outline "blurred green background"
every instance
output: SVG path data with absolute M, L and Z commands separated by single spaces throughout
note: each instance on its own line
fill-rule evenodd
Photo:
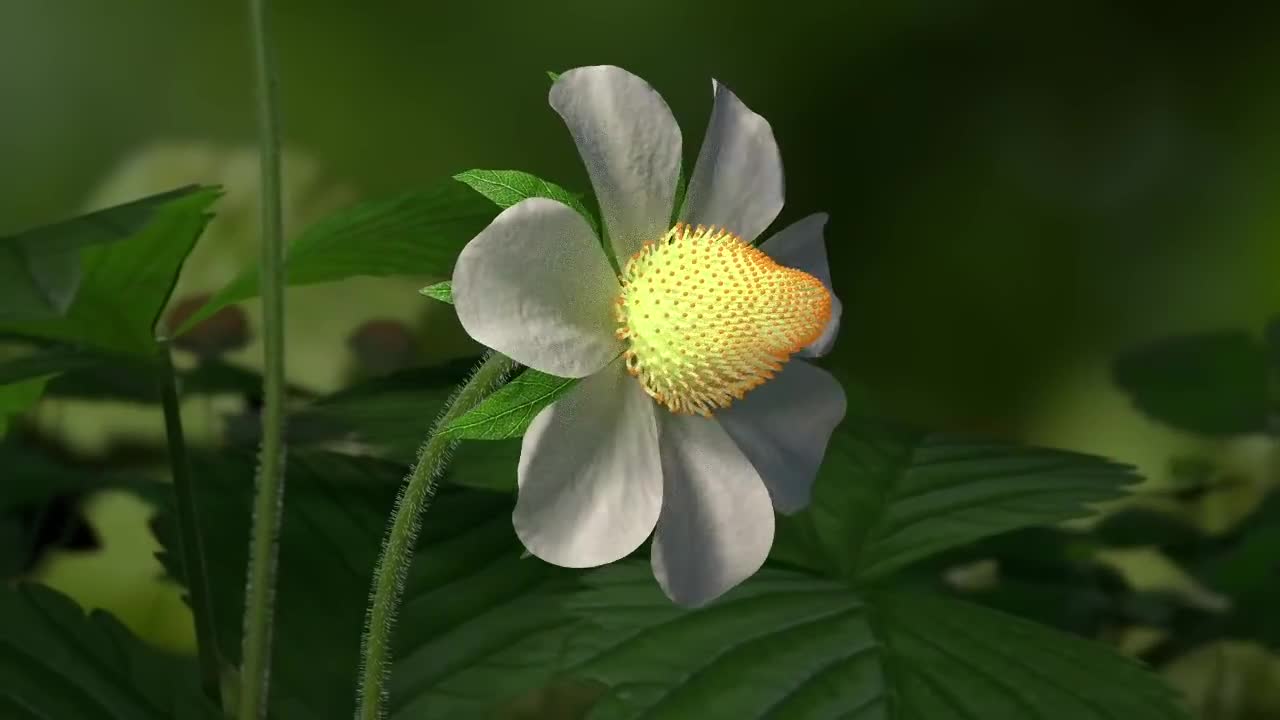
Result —
M 1143 418 L 1111 383 L 1109 365 L 1116 353 L 1150 339 L 1200 329 L 1234 328 L 1256 332 L 1280 306 L 1280 57 L 1280 4 L 1067 1 L 690 2 L 428 3 L 278 2 L 275 28 L 282 71 L 289 231 L 357 199 L 389 195 L 469 168 L 524 169 L 582 192 L 590 189 L 570 139 L 546 101 L 547 71 L 598 63 L 619 64 L 649 80 L 667 99 L 684 128 L 686 162 L 692 163 L 708 116 L 712 76 L 724 82 L 773 125 L 785 162 L 788 201 L 780 225 L 817 210 L 831 213 L 827 244 L 846 315 L 832 364 L 863 385 L 878 411 L 934 427 L 984 431 L 1030 442 L 1087 450 L 1136 463 L 1159 487 L 1175 455 L 1202 453 L 1250 478 L 1247 488 L 1201 518 L 1210 528 L 1229 526 L 1276 475 L 1268 439 L 1211 441 L 1167 429 Z M 256 167 L 245 11 L 235 2 L 62 0 L 0 3 L 0 234 L 192 182 L 224 183 L 220 216 L 188 264 L 177 299 L 214 289 L 255 257 Z M 414 357 L 432 359 L 465 353 L 467 342 L 448 314 L 417 296 L 415 280 L 353 282 L 291 291 L 288 367 L 292 379 L 317 390 L 335 389 L 362 362 L 347 341 L 367 320 L 390 320 L 409 328 Z M 185 619 L 172 589 L 140 590 L 135 581 L 159 573 L 147 558 L 146 507 L 113 495 L 88 504 L 110 556 L 62 553 L 43 572 L 86 602 L 108 605 L 163 642 L 182 645 Z M 159 439 L 158 411 L 106 404 L 45 402 L 36 420 L 91 456 L 124 437 Z M 1165 582 L 1170 575 L 1149 558 L 1116 560 L 1145 582 Z M 194 435 L 211 431 L 212 408 L 189 406 Z M 234 356 L 254 365 L 256 344 Z M 1210 676 L 1191 671 L 1188 688 Z

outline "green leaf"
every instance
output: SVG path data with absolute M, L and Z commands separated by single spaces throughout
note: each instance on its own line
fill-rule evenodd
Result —
M 4 481 L 0 483 L 0 580 L 12 581 L 33 571 L 49 549 L 66 547 L 77 540 L 92 539 L 94 534 L 77 508 L 76 499 L 88 492 L 107 486 L 100 468 L 69 466 L 20 440 L 0 443 L 0 467 L 4 468 Z M 0 388 L 0 399 L 4 394 L 4 388 Z
M 32 352 L 0 360 L 0 385 L 36 378 L 46 378 L 69 371 L 91 367 L 109 360 L 100 352 L 79 347 L 62 345 L 52 345 L 39 348 Z
M 1266 427 L 1268 374 L 1266 350 L 1258 339 L 1245 332 L 1221 331 L 1172 338 L 1153 343 L 1122 355 L 1114 364 L 1114 377 L 1119 386 L 1129 394 L 1136 407 L 1150 416 L 1175 428 L 1210 435 L 1230 435 L 1265 431 Z
M 461 249 L 495 217 L 493 205 L 466 185 L 453 179 L 448 179 L 426 190 L 410 192 L 388 199 L 361 203 L 332 215 L 307 229 L 292 243 L 288 251 L 287 281 L 289 285 L 306 285 L 337 281 L 356 276 L 386 276 L 415 275 L 448 276 Z M 258 296 L 259 287 L 256 265 L 242 273 L 182 325 L 176 334 L 182 334 L 226 306 Z
M 1063 720 L 1183 720 L 1187 716 L 1161 681 L 1103 647 L 980 608 L 901 589 L 882 588 L 865 595 L 839 582 L 768 568 L 709 608 L 687 612 L 663 597 L 646 562 L 627 561 L 599 571 L 575 574 L 522 558 L 510 523 L 511 500 L 488 492 L 443 491 L 427 517 L 397 625 L 389 714 L 393 720 L 551 717 L 548 702 L 568 703 L 578 716 L 601 720 L 643 718 L 714 720 L 853 717 L 931 720 L 938 717 Z M 278 644 L 274 673 L 279 718 L 349 718 L 353 676 L 370 572 L 402 470 L 397 466 L 327 454 L 298 454 L 288 460 L 290 496 L 281 537 Z M 238 625 L 238 579 L 242 578 L 253 460 L 225 455 L 196 463 L 218 616 L 232 638 Z M 168 548 L 174 541 L 169 520 L 161 520 L 160 535 Z
M 1029 528 L 992 537 L 945 553 L 918 564 L 905 573 L 951 591 L 969 601 L 1080 636 L 1093 637 L 1128 620 L 1140 625 L 1161 626 L 1164 620 L 1151 617 L 1150 611 L 1165 612 L 1169 607 L 1156 607 L 1153 594 L 1140 594 L 1129 585 L 1124 576 L 1097 558 L 1098 542 L 1086 533 L 1050 528 Z
M 1191 523 L 1172 513 L 1148 508 L 1134 507 L 1111 513 L 1095 528 L 1094 533 L 1099 541 L 1108 546 L 1119 548 L 1133 548 L 1154 547 L 1177 555 L 1209 543 L 1209 536 Z
M 1190 714 L 1171 688 L 1137 664 L 1103 646 L 974 605 L 919 593 L 898 591 L 872 596 L 876 625 L 885 650 L 887 683 L 896 701 L 891 717 L 926 720 L 939 717 L 976 718 L 1041 718 L 1045 720 L 1127 720 L 1190 719 Z
M 586 207 L 579 196 L 570 193 L 558 185 L 521 171 L 507 170 L 484 170 L 474 169 L 456 175 L 455 179 L 466 184 L 501 208 L 506 209 L 528 198 L 545 198 L 558 201 L 574 209 L 586 220 L 596 234 L 599 235 L 599 225 L 594 216 Z
M 1280 618 L 1273 610 L 1275 598 L 1280 594 L 1280 575 L 1277 571 L 1275 549 L 1280 543 L 1280 493 L 1273 490 L 1238 527 L 1225 536 L 1215 538 L 1211 546 L 1197 548 L 1196 552 L 1171 554 L 1185 565 L 1194 577 L 1207 588 L 1230 599 L 1231 606 L 1227 614 L 1213 617 L 1207 625 L 1213 637 L 1226 636 L 1247 641 L 1263 643 L 1274 649 L 1280 649 Z
M 291 414 L 288 431 L 288 444 L 302 446 L 324 444 L 340 440 L 360 446 L 366 453 L 408 464 L 415 460 L 417 452 L 432 424 L 458 386 L 465 381 L 473 364 L 469 361 L 455 361 L 442 366 L 406 369 L 364 382 L 320 398 Z M 255 443 L 259 439 L 255 436 L 248 439 Z
M 1063 451 L 1009 445 L 949 435 L 904 431 L 858 421 L 848 421 L 835 432 L 816 483 L 810 509 L 781 525 L 780 560 L 811 567 L 812 558 L 824 558 L 828 569 L 863 582 L 879 579 L 911 563 L 950 548 L 1018 528 L 1052 524 L 1089 515 L 1092 505 L 1124 496 L 1125 487 L 1139 480 L 1131 468 L 1098 457 Z
M 211 216 L 206 212 L 221 193 L 217 188 L 201 188 L 179 194 L 161 205 L 148 208 L 149 220 L 141 230 L 116 242 L 91 244 L 81 252 L 81 272 L 78 287 L 64 315 L 35 320 L 2 323 L 5 329 L 23 334 L 87 346 L 107 351 L 149 357 L 156 351 L 155 325 L 170 296 L 183 262 Z M 134 226 L 122 226 L 121 233 Z
M 561 74 L 551 71 L 546 71 L 547 76 L 548 76 L 552 83 L 555 83 L 559 78 Z
M 46 382 L 46 378 L 38 378 L 2 385 L 0 385 L 0 439 L 6 434 L 10 417 L 24 412 L 38 401 L 43 393 Z
M 0 717 L 51 720 L 167 720 L 174 718 L 210 720 L 220 716 L 199 693 L 194 665 L 189 658 L 166 655 L 145 645 L 112 617 L 98 610 L 86 616 L 74 601 L 50 589 L 35 585 L 0 588 L 0 666 Z
M 370 459 L 315 452 L 291 454 L 286 464 L 289 490 L 280 539 L 275 663 L 271 682 L 277 705 L 272 717 L 346 720 L 351 717 L 360 638 L 371 579 L 389 512 L 405 473 L 402 466 Z M 541 592 L 554 586 L 565 573 L 541 563 L 522 561 L 511 523 L 509 496 L 447 487 L 439 493 L 424 523 L 419 552 L 405 583 L 405 598 L 396 635 L 397 687 L 414 677 L 413 669 L 473 668 L 512 639 L 554 628 L 558 616 L 554 594 Z M 254 456 L 247 452 L 200 458 L 195 467 L 216 615 L 228 658 L 239 657 L 238 636 L 250 512 Z M 166 551 L 161 560 L 177 575 L 172 513 L 166 509 L 157 526 Z M 153 495 L 167 507 L 170 495 L 158 486 Z M 420 716 L 396 711 L 393 717 L 405 720 Z
M 443 281 L 420 289 L 421 294 L 452 305 L 453 303 L 452 286 L 451 281 Z
M 6 433 L 9 418 L 22 412 L 36 404 L 44 393 L 50 379 L 68 371 L 92 366 L 105 361 L 109 357 L 95 351 L 69 346 L 50 346 L 38 348 L 34 351 L 0 360 L 0 437 Z
M 158 404 L 160 400 L 156 377 L 156 366 L 152 359 L 111 354 L 83 347 L 51 344 L 17 356 L 0 360 L 0 385 L 34 378 L 46 381 L 45 392 L 50 397 L 122 401 L 143 404 Z M 253 395 L 261 391 L 262 380 L 259 373 L 215 358 L 207 358 L 191 369 L 178 371 L 179 388 L 183 395 L 216 395 L 220 394 Z M 308 397 L 310 393 L 296 386 L 290 386 L 286 389 L 293 397 Z
M 457 418 L 441 431 L 461 439 L 484 440 L 500 440 L 521 437 L 533 419 L 542 409 L 556 401 L 576 385 L 579 380 L 555 377 L 530 368 L 520 374 L 469 411 Z
M 647 563 L 625 562 L 584 576 L 586 589 L 562 592 L 564 612 L 575 621 L 567 630 L 506 637 L 483 662 L 465 666 L 439 658 L 420 668 L 408 661 L 397 667 L 392 697 L 397 717 L 463 718 L 495 716 L 482 701 L 546 683 L 548 661 L 557 668 L 554 678 L 595 690 L 585 717 L 595 720 L 740 720 L 832 718 L 1043 720 L 1177 720 L 1190 718 L 1166 685 L 1136 664 L 1102 646 L 973 605 L 913 591 L 888 590 L 862 596 L 847 586 L 798 574 L 767 569 L 706 609 L 691 612 L 672 605 L 657 588 Z M 448 652 L 448 640 L 483 635 L 485 624 L 480 617 L 416 647 L 410 660 Z M 403 632 L 412 633 L 413 620 L 405 619 Z
M 107 400 L 151 405 L 160 403 L 155 364 L 135 359 L 119 359 L 115 361 L 71 370 L 49 380 L 46 396 L 100 401 Z M 203 359 L 195 368 L 177 371 L 179 390 L 183 397 L 198 395 L 237 395 L 243 397 L 254 397 L 262 391 L 262 378 L 258 372 L 213 358 Z M 314 394 L 303 388 L 289 384 L 285 391 L 293 398 L 307 398 Z
M 687 191 L 687 183 L 688 179 L 683 170 L 682 162 L 677 172 L 677 180 L 671 216 L 668 225 L 674 226 L 678 219 L 683 206 Z
M 446 403 L 468 376 L 474 365 L 474 359 L 465 359 L 442 366 L 401 371 L 320 398 L 290 416 L 288 439 L 291 446 L 314 447 L 340 442 L 358 447 L 360 452 L 408 465 L 416 460 L 417 452 Z M 454 483 L 487 489 L 514 490 L 516 485 L 515 470 L 521 442 L 516 439 L 481 444 L 463 443 L 456 450 L 445 477 Z M 254 444 L 258 438 L 255 427 L 252 432 L 240 432 L 242 442 Z
M 81 282 L 81 249 L 126 239 L 142 231 L 169 202 L 200 191 L 197 185 L 152 196 L 6 237 L 0 237 L 0 323 L 47 320 L 65 315 Z

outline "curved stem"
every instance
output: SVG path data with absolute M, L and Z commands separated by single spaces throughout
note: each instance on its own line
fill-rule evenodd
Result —
M 490 353 L 454 397 L 432 428 L 429 438 L 419 450 L 418 459 L 396 503 L 381 555 L 375 570 L 362 647 L 361 675 L 359 680 L 356 717 L 360 720 L 381 720 L 387 695 L 386 684 L 390 672 L 392 627 L 401 601 L 404 585 L 412 559 L 423 513 L 433 496 L 451 450 L 457 441 L 441 434 L 440 430 L 457 417 L 473 407 L 505 379 L 515 365 L 510 359 L 496 353 Z
M 266 716 L 271 657 L 278 533 L 284 489 L 284 253 L 276 70 L 268 35 L 268 0 L 250 0 L 252 39 L 254 49 L 261 180 L 261 263 L 260 276 L 263 311 L 264 364 L 264 406 L 262 420 L 262 439 L 253 512 L 245 603 L 242 662 L 238 715 L 239 720 L 259 720 Z
M 175 372 L 169 348 L 165 345 L 160 348 L 161 396 L 177 515 L 179 550 L 195 626 L 198 662 L 203 691 L 221 707 L 221 665 L 205 558 L 190 462 L 187 452 L 181 419 Z

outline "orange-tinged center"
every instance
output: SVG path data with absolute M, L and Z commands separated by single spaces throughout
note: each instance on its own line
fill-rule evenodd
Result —
M 638 379 L 649 395 L 674 413 L 710 416 L 715 409 L 724 408 L 773 376 L 792 355 L 819 337 L 831 316 L 831 295 L 817 278 L 798 270 L 779 265 L 767 255 L 727 230 L 678 224 L 657 241 L 647 243 L 627 261 L 621 276 L 622 291 L 616 302 L 617 336 L 630 344 L 624 354 L 628 371 Z

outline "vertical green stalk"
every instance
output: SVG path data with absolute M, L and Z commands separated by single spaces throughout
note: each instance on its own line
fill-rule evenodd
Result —
M 1265 329 L 1264 342 L 1266 357 L 1267 379 L 1266 397 L 1267 413 L 1267 431 L 1272 443 L 1268 461 L 1270 465 L 1270 481 L 1280 482 L 1280 314 L 1270 318 Z
M 264 368 L 264 406 L 262 420 L 262 439 L 253 512 L 245 603 L 242 661 L 238 716 L 239 720 L 259 720 L 266 716 L 271 658 L 278 537 L 284 489 L 284 254 L 276 68 L 268 31 L 268 0 L 250 0 L 251 30 L 254 50 L 261 180 L 261 260 L 260 277 L 263 308 Z
M 432 498 L 451 451 L 457 441 L 439 431 L 479 402 L 503 381 L 515 365 L 503 355 L 490 353 L 452 400 L 434 425 L 428 439 L 420 449 L 416 463 L 405 486 L 397 500 L 379 561 L 376 566 L 362 647 L 356 718 L 360 720 L 381 720 L 387 696 L 386 683 L 389 677 L 391 661 L 391 636 L 395 617 L 401 601 L 405 580 L 412 560 L 423 513 Z
M 198 663 L 203 691 L 217 704 L 221 705 L 221 666 L 203 544 L 198 522 L 199 518 L 190 463 L 187 453 L 181 419 L 175 373 L 168 345 L 161 347 L 161 397 L 177 512 L 179 549 L 194 620 L 197 644 Z

